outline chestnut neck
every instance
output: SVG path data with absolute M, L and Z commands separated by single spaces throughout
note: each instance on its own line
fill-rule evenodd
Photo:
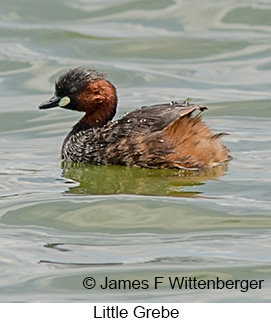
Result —
M 77 110 L 85 112 L 85 114 L 82 119 L 78 122 L 74 128 L 80 129 L 84 130 L 85 129 L 101 127 L 111 120 L 112 120 L 116 112 L 117 101 L 117 97 L 115 87 L 108 81 L 103 79 L 99 79 L 88 83 L 81 93 L 77 96 Z

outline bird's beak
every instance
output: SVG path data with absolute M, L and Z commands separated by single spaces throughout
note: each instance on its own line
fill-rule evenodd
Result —
M 39 109 L 47 109 L 59 106 L 59 102 L 61 101 L 61 97 L 58 97 L 54 95 L 53 97 L 39 105 Z

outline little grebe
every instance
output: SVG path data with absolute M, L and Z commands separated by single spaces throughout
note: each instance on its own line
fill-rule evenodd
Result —
M 185 102 L 181 103 L 173 102 L 169 103 L 142 107 L 128 114 L 116 121 L 111 121 L 116 112 L 117 98 L 115 87 L 105 78 L 104 74 L 89 69 L 75 68 L 61 75 L 55 85 L 55 93 L 53 97 L 39 106 L 40 110 L 57 107 L 85 112 L 84 116 L 72 129 L 65 139 L 62 148 L 62 158 L 66 160 L 80 163 L 122 165 L 155 168 L 172 168 L 205 169 L 230 160 L 227 148 L 220 142 L 220 138 L 225 133 L 213 134 L 201 120 L 201 115 L 191 116 L 194 111 L 205 111 L 207 107 L 191 104 Z

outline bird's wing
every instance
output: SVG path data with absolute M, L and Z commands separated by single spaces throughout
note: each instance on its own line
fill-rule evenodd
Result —
M 158 131 L 163 129 L 173 122 L 187 115 L 192 114 L 195 110 L 202 111 L 207 109 L 205 106 L 190 104 L 188 102 L 180 103 L 173 102 L 168 104 L 155 105 L 142 107 L 129 113 L 123 117 L 118 121 L 122 123 L 134 123 L 138 124 L 139 123 L 148 125 L 150 131 Z

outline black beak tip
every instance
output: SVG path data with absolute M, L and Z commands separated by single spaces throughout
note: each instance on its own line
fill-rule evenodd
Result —
M 53 97 L 39 105 L 38 108 L 41 109 L 47 109 L 55 107 L 57 107 L 61 99 L 60 97 L 54 96 Z

